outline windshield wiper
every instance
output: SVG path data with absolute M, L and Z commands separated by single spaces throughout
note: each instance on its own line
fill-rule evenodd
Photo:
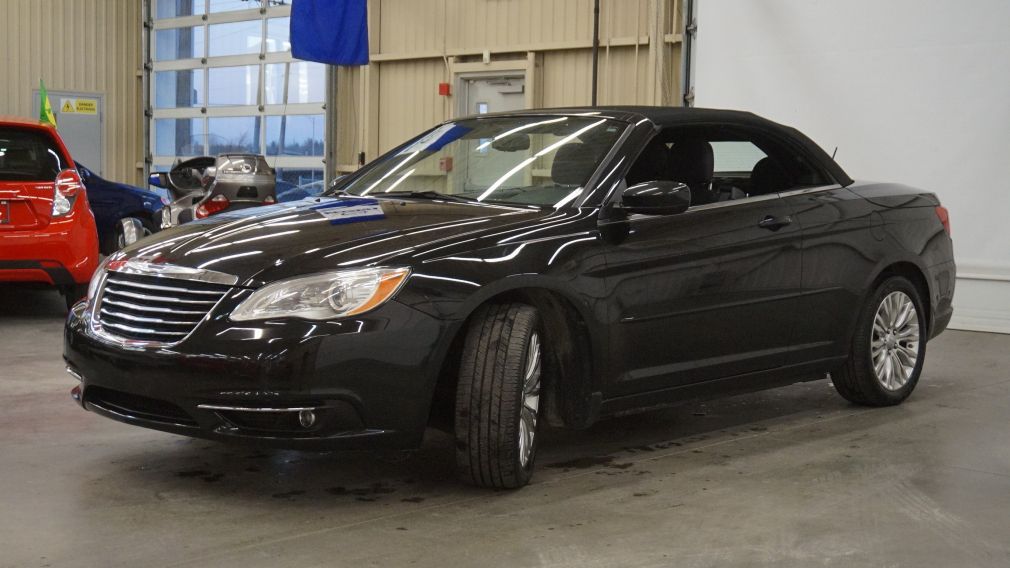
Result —
M 387 197 L 410 198 L 437 200 L 443 200 L 452 202 L 471 203 L 476 203 L 480 201 L 476 198 L 458 194 L 444 194 L 434 191 L 400 191 L 377 193 L 368 197 Z

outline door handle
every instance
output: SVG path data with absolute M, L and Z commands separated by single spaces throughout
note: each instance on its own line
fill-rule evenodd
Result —
M 769 215 L 763 218 L 758 224 L 759 227 L 771 230 L 772 231 L 776 231 L 792 223 L 792 219 L 791 216 L 777 217 Z

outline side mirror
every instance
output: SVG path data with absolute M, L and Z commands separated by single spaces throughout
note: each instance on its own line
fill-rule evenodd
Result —
M 687 185 L 679 182 L 665 181 L 649 181 L 629 187 L 622 193 L 622 208 L 629 213 L 652 215 L 667 215 L 681 213 L 689 207 L 691 202 L 691 190 Z
M 164 172 L 155 172 L 150 174 L 149 179 L 149 184 L 161 188 L 168 188 L 167 174 Z

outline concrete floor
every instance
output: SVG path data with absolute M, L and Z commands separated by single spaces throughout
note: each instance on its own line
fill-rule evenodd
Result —
M 450 441 L 435 433 L 417 454 L 261 452 L 193 440 L 119 424 L 81 410 L 68 397 L 73 380 L 63 372 L 60 355 L 62 308 L 55 293 L 3 290 L 0 305 L 0 566 L 219 566 L 223 567 L 334 566 L 816 566 L 1009 566 L 1010 555 L 1010 336 L 949 331 L 930 345 L 925 374 L 913 398 L 898 408 L 870 410 L 846 404 L 825 381 L 599 423 L 587 432 L 547 432 L 533 484 L 518 492 L 487 492 L 453 482 Z

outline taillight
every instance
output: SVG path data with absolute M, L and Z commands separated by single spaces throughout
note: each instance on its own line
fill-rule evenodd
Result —
M 66 215 L 72 210 L 73 204 L 83 187 L 81 179 L 77 171 L 72 169 L 65 169 L 58 174 L 55 180 L 55 187 L 53 204 L 51 213 L 54 217 Z
M 228 199 L 223 195 L 219 194 L 197 207 L 195 214 L 196 218 L 203 219 L 221 211 L 229 207 L 230 203 Z
M 264 198 L 263 203 L 268 205 L 277 203 L 276 202 L 276 200 L 273 195 L 269 195 Z
M 937 206 L 935 209 L 936 214 L 944 228 L 945 232 L 949 235 L 951 235 L 951 229 L 948 210 L 942 206 Z

